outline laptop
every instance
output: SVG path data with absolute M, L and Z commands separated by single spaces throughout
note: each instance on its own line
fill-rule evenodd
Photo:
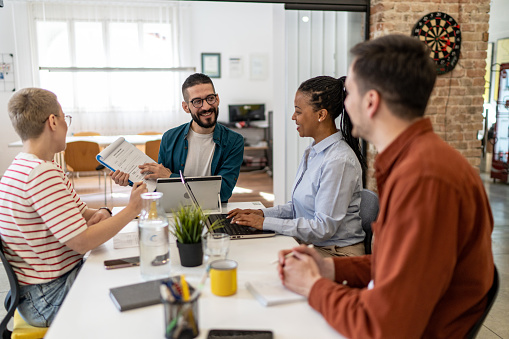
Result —
M 225 233 L 230 235 L 230 239 L 239 239 L 262 238 L 275 236 L 275 231 L 259 230 L 252 227 L 244 226 L 230 223 L 229 219 L 226 218 L 228 214 L 223 214 L 220 201 L 220 187 L 212 193 L 207 192 L 208 196 L 217 195 L 217 201 L 219 204 L 219 208 L 215 211 L 210 209 L 206 209 L 201 205 L 201 201 L 210 202 L 194 194 L 196 193 L 205 191 L 202 187 L 199 187 L 204 180 L 194 180 L 198 177 L 184 177 L 181 171 L 180 176 L 181 186 L 185 189 L 193 205 L 201 208 L 209 217 L 206 223 L 210 231 L 214 233 Z M 211 230 L 211 226 L 216 220 L 220 220 L 222 227 Z M 195 191 L 195 186 L 200 188 Z M 210 176 L 208 177 L 199 177 L 201 178 L 211 178 Z
M 220 192 L 222 176 L 203 176 L 201 177 L 187 177 L 185 178 L 197 198 L 197 203 L 205 213 L 222 213 L 222 208 L 220 198 Z M 166 213 L 172 213 L 177 210 L 182 206 L 189 206 L 194 204 L 190 195 L 183 184 L 181 178 L 158 178 L 156 185 L 156 191 L 163 193 L 161 204 Z

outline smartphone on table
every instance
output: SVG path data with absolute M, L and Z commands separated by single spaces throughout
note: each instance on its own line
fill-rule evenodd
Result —
M 249 339 L 273 339 L 273 332 L 264 330 L 239 330 L 217 329 L 211 329 L 208 334 L 207 339 L 232 339 L 236 338 Z
M 106 269 L 110 269 L 123 268 L 128 267 L 139 266 L 140 262 L 140 258 L 139 256 L 135 256 L 135 257 L 122 258 L 118 259 L 106 260 L 104 261 L 104 265 Z

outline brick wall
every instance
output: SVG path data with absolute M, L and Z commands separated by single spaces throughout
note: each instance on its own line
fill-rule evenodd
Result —
M 460 25 L 462 36 L 461 52 L 459 61 L 454 70 L 443 75 L 439 75 L 425 115 L 430 118 L 433 124 L 435 132 L 467 158 L 474 167 L 479 168 L 481 155 L 481 141 L 477 140 L 477 131 L 483 129 L 482 122 L 485 64 L 489 23 L 490 0 L 438 0 L 416 1 L 380 0 L 371 0 L 370 35 L 371 39 L 389 34 L 397 33 L 409 35 L 416 22 L 425 15 L 431 12 L 441 11 L 451 15 Z M 376 191 L 376 182 L 374 176 L 373 162 L 376 151 L 372 144 L 368 144 L 368 164 L 367 187 Z

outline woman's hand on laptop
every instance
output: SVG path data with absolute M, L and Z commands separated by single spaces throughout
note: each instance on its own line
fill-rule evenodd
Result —
M 232 218 L 240 214 L 255 214 L 263 217 L 264 215 L 262 210 L 258 209 L 237 209 L 239 208 L 232 210 L 228 213 L 227 219 Z
M 249 226 L 255 228 L 259 230 L 263 230 L 263 225 L 264 217 L 259 215 L 258 213 L 240 213 L 231 219 L 231 223 L 234 223 L 245 226 Z M 256 211 L 258 210 L 253 210 Z
M 169 169 L 165 168 L 162 164 L 152 163 L 146 163 L 142 165 L 137 166 L 141 169 L 141 174 L 145 174 L 144 180 L 145 179 L 169 178 L 172 173 Z
M 109 174 L 114 182 L 119 185 L 122 186 L 127 186 L 129 183 L 129 174 L 118 170 L 114 171 L 116 172 L 110 172 Z

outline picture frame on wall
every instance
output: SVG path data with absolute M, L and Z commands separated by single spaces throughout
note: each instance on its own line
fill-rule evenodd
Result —
M 202 73 L 212 78 L 221 78 L 221 58 L 220 53 L 201 53 L 201 59 Z

